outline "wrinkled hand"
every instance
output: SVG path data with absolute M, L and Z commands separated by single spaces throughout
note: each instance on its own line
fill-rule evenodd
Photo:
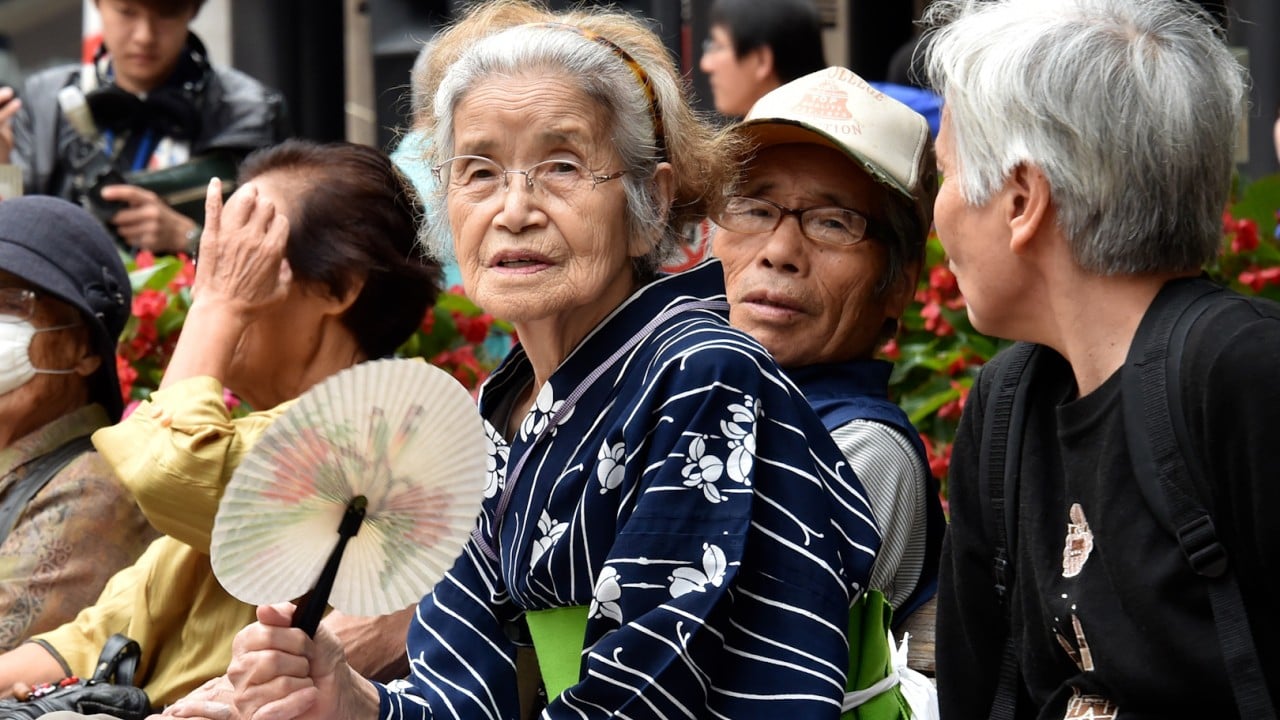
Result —
M 147 720 L 161 720 L 165 718 L 190 718 L 202 720 L 239 720 L 240 716 L 234 705 L 234 686 L 225 675 L 210 680 L 164 709 L 162 713 L 150 716 Z
M 196 300 L 205 303 L 227 303 L 247 317 L 270 309 L 286 299 L 293 274 L 284 255 L 289 231 L 288 220 L 269 200 L 259 195 L 257 188 L 252 182 L 241 186 L 223 207 L 220 181 L 216 178 L 210 182 L 206 198 L 206 221 L 202 235 L 193 291 Z
M 0 87 L 0 163 L 9 163 L 14 141 L 12 125 L 12 120 L 22 106 L 22 101 L 15 98 L 16 92 L 11 87 Z
M 411 620 L 416 615 L 417 603 L 395 613 L 376 617 L 358 617 L 346 615 L 336 610 L 329 612 L 320 623 L 334 634 L 342 645 L 347 663 L 360 674 L 374 680 L 389 681 L 406 676 L 409 670 L 405 641 Z
M 155 193 L 139 187 L 128 185 L 110 185 L 102 188 L 102 198 L 107 201 L 124 203 L 128 206 L 112 216 L 111 221 L 121 238 L 132 247 L 155 252 L 172 253 L 186 250 L 186 233 L 195 227 L 195 222 L 173 209 Z
M 289 627 L 295 608 L 292 604 L 261 606 L 257 609 L 258 622 L 248 626 L 237 634 L 232 647 L 232 659 L 227 675 L 235 688 L 235 706 L 241 717 L 247 720 L 283 720 L 302 717 L 320 720 L 345 720 L 349 718 L 377 718 L 378 700 L 372 685 L 356 676 L 345 661 L 343 651 L 336 637 L 323 626 L 318 629 L 315 639 L 308 638 L 302 630 Z

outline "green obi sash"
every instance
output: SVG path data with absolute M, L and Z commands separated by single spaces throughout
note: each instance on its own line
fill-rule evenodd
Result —
M 850 610 L 848 630 L 850 657 L 846 688 L 844 720 L 910 720 L 910 710 L 899 689 L 897 672 L 893 669 L 889 631 L 892 609 L 879 591 L 869 590 Z M 581 675 L 581 658 L 588 618 L 588 606 L 571 606 L 544 610 L 526 612 L 526 619 L 535 647 L 538 665 L 549 701 L 554 700 L 565 690 L 579 682 Z

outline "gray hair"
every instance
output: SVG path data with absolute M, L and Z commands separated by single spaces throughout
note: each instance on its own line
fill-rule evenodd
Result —
M 611 140 L 622 161 L 628 228 L 633 237 L 648 238 L 652 249 L 635 263 L 641 277 L 649 276 L 675 250 L 679 235 L 669 218 L 667 198 L 659 198 L 654 176 L 661 154 L 648 98 L 635 74 L 615 51 L 568 28 L 521 24 L 485 38 L 466 50 L 447 71 L 434 98 L 433 166 L 454 155 L 453 113 L 466 94 L 487 78 L 495 76 L 518 76 L 536 73 L 564 77 L 601 106 L 611 127 Z M 452 230 L 445 207 L 446 196 L 441 191 L 429 199 L 425 242 L 430 254 L 438 258 L 451 256 Z M 682 102 L 679 85 L 666 72 L 647 72 L 659 105 Z
M 1082 270 L 1102 275 L 1178 272 L 1196 269 L 1216 255 L 1220 241 L 1221 214 L 1227 202 L 1233 168 L 1234 147 L 1246 86 L 1245 72 L 1226 47 L 1219 27 L 1203 10 L 1183 0 L 936 0 L 926 13 L 925 22 L 936 27 L 927 45 L 927 66 L 932 85 L 943 94 L 957 166 L 949 169 L 967 204 L 980 206 L 992 197 L 1019 164 L 1033 165 L 1044 173 L 1050 186 L 1060 225 Z

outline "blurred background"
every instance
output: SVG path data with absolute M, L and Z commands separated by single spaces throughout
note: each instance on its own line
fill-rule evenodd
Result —
M 215 63 L 232 65 L 283 91 L 288 100 L 298 134 L 317 140 L 349 139 L 390 149 L 407 121 L 409 71 L 420 45 L 466 3 L 449 0 L 208 0 L 193 26 L 206 44 Z M 1241 133 L 1248 138 L 1240 151 L 1241 172 L 1252 179 L 1280 170 L 1273 147 L 1272 126 L 1280 100 L 1280 0 L 1201 1 L 1225 27 L 1230 41 L 1252 74 L 1251 104 Z M 16 82 L 24 74 L 82 57 L 95 43 L 96 17 L 92 0 L 0 0 L 0 83 Z M 909 40 L 928 0 L 815 0 L 826 26 L 824 44 L 827 63 L 845 65 L 872 82 L 885 79 L 892 55 Z M 697 70 L 702 41 L 708 34 L 707 13 L 711 0 L 619 0 L 611 4 L 642 15 L 653 23 L 686 73 L 704 110 L 712 110 L 705 76 Z M 549 0 L 551 8 L 569 7 L 569 0 Z

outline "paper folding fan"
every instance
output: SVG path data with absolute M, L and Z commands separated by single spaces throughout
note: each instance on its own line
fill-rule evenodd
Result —
M 486 440 L 480 415 L 470 394 L 449 374 L 424 362 L 404 359 L 365 362 L 336 374 L 308 390 L 271 425 L 239 465 L 225 491 L 215 521 L 211 545 L 212 571 L 226 590 L 245 603 L 264 604 L 309 597 L 296 613 L 294 624 L 313 634 L 326 603 L 349 615 L 370 616 L 402 610 L 426 594 L 453 563 L 473 527 L 482 501 L 486 467 Z

